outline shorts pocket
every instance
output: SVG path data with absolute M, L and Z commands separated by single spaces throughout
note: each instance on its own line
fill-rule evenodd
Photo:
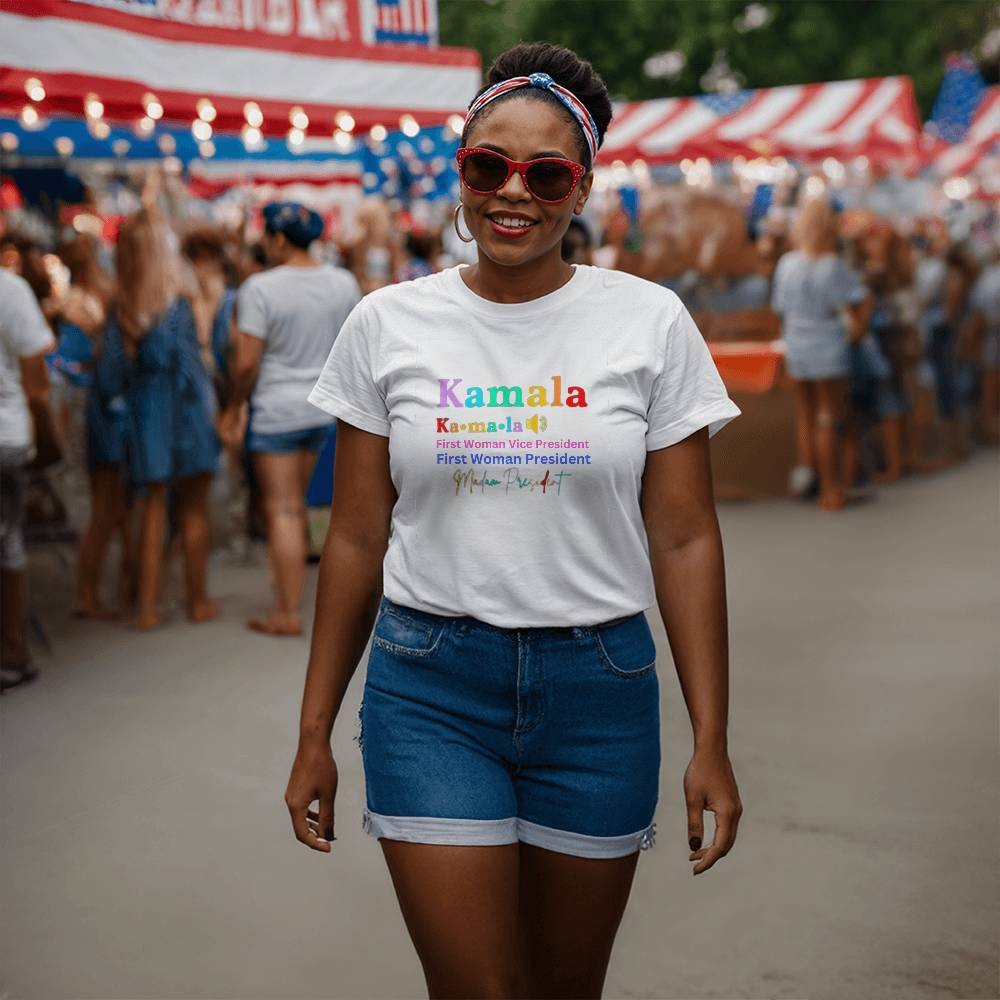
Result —
M 386 651 L 398 654 L 419 657 L 429 656 L 436 650 L 446 629 L 446 623 L 433 623 L 408 614 L 404 611 L 386 606 L 375 624 L 373 635 L 373 644 Z
M 594 633 L 600 658 L 604 667 L 617 676 L 628 678 L 636 678 L 648 675 L 655 669 L 656 647 L 645 613 L 640 612 L 623 622 L 596 628 Z

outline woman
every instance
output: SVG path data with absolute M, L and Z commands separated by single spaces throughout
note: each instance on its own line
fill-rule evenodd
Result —
M 306 492 L 318 457 L 332 425 L 332 419 L 307 401 L 307 395 L 323 365 L 345 318 L 362 295 L 355 278 L 345 269 L 317 263 L 309 249 L 324 230 L 319 214 L 295 203 L 275 203 L 265 207 L 265 250 L 276 267 L 248 278 L 239 290 L 236 308 L 238 332 L 230 371 L 228 404 L 221 424 L 222 435 L 232 448 L 241 440 L 244 404 L 250 400 L 250 416 L 246 444 L 263 497 L 276 602 L 268 615 L 247 621 L 249 629 L 275 636 L 294 636 L 302 633 L 301 612 L 307 552 Z
M 834 209 L 826 198 L 813 198 L 803 205 L 792 236 L 795 249 L 781 256 L 774 272 L 771 306 L 781 316 L 786 368 L 795 383 L 797 466 L 793 471 L 790 485 L 793 493 L 804 494 L 811 486 L 812 470 L 817 468 L 820 488 L 818 504 L 825 510 L 840 510 L 847 503 L 841 467 L 839 427 L 845 422 L 851 343 L 864 333 L 863 309 L 867 294 L 863 286 L 837 254 L 837 230 Z
M 708 438 L 740 412 L 727 396 L 703 339 L 674 294 L 634 276 L 561 260 L 561 239 L 591 193 L 593 158 L 612 115 L 605 85 L 590 65 L 565 48 L 539 43 L 517 45 L 493 62 L 487 87 L 471 104 L 459 151 L 464 219 L 478 246 L 478 262 L 372 292 L 352 311 L 310 398 L 339 417 L 332 520 L 324 548 L 298 750 L 285 796 L 297 839 L 318 852 L 332 849 L 337 771 L 328 746 L 331 726 L 374 624 L 360 723 L 367 792 L 364 829 L 379 839 L 432 997 L 600 996 L 615 934 L 629 895 L 639 852 L 654 843 L 660 757 L 659 696 L 655 644 L 643 610 L 658 597 L 694 728 L 695 751 L 684 778 L 693 873 L 708 869 L 733 846 L 741 805 L 727 750 L 727 639 L 722 547 L 712 498 Z M 716 813 L 714 839 L 702 848 L 703 809 Z
M 172 486 L 176 491 L 179 526 L 184 555 L 187 615 L 192 622 L 206 622 L 217 617 L 217 605 L 207 595 L 207 563 L 210 545 L 207 500 L 220 449 L 215 429 L 216 410 L 212 382 L 203 364 L 191 302 L 178 294 L 177 263 L 171 251 L 164 222 L 155 208 L 144 208 L 122 223 L 116 251 L 116 294 L 95 379 L 102 400 L 123 394 L 129 411 L 128 455 L 130 481 L 141 495 L 138 555 L 136 628 L 151 629 L 162 623 L 159 606 L 164 546 L 167 528 L 167 490 Z

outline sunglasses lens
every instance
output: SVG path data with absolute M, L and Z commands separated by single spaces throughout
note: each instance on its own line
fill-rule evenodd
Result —
M 530 166 L 526 171 L 529 188 L 537 197 L 544 200 L 557 201 L 566 197 L 572 189 L 574 182 L 573 172 L 565 165 L 552 162 L 541 162 Z
M 463 160 L 461 170 L 463 182 L 471 189 L 475 191 L 486 192 L 494 191 L 502 185 L 507 174 L 507 167 L 504 161 L 497 156 L 487 153 L 472 153 Z

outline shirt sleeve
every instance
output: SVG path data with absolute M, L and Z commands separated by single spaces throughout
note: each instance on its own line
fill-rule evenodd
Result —
M 367 298 L 362 298 L 349 313 L 334 341 L 331 351 L 316 383 L 307 398 L 311 404 L 338 418 L 369 432 L 388 437 L 390 433 L 386 401 L 376 381 L 375 375 L 378 353 L 378 337 L 371 324 Z
M 238 329 L 250 335 L 266 341 L 267 335 L 267 320 L 265 302 L 259 281 L 253 279 L 257 276 L 251 276 L 240 288 L 237 295 L 236 313 Z
M 687 309 L 679 303 L 679 310 L 668 331 L 663 369 L 654 381 L 647 417 L 646 450 L 650 451 L 670 446 L 684 439 L 703 427 L 708 427 L 710 438 L 742 412 L 728 395 L 709 348 Z
M 4 303 L 2 337 L 17 358 L 30 357 L 52 349 L 56 346 L 56 341 L 27 282 L 19 278 L 5 292 L 8 300 Z

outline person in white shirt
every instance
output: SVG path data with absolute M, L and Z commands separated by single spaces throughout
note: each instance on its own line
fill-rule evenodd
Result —
M 591 193 L 593 159 L 612 115 L 606 87 L 591 65 L 563 47 L 533 42 L 499 55 L 468 113 L 459 154 L 464 224 L 478 246 L 478 261 L 371 292 L 352 310 L 309 399 L 339 419 L 332 518 L 323 553 L 296 757 L 285 795 L 296 837 L 315 851 L 331 851 L 337 774 L 329 743 L 332 724 L 374 626 L 359 722 L 366 788 L 363 827 L 381 846 L 432 996 L 599 996 L 639 855 L 654 842 L 660 756 L 659 700 L 655 644 L 644 610 L 659 602 L 694 728 L 694 752 L 685 777 L 689 858 L 697 875 L 711 868 L 733 845 L 742 806 L 727 749 L 727 639 L 722 545 L 712 495 L 708 439 L 737 415 L 701 334 L 674 292 L 638 277 L 561 259 L 561 240 Z M 701 847 L 705 809 L 715 812 L 714 839 Z
M 219 428 L 230 447 L 238 447 L 243 436 L 242 411 L 248 398 L 250 414 L 245 441 L 262 492 L 275 597 L 274 606 L 266 616 L 248 621 L 248 628 L 273 636 L 291 636 L 302 634 L 301 611 L 307 551 L 306 491 L 318 456 L 331 430 L 334 418 L 306 400 L 345 318 L 362 296 L 358 282 L 347 269 L 317 263 L 308 250 L 324 229 L 320 215 L 304 206 L 291 202 L 266 205 L 264 247 L 275 268 L 250 276 L 239 289 L 236 306 L 237 333 L 229 400 Z
M 55 340 L 28 283 L 18 275 L 0 268 L 0 585 L 2 589 L 2 615 L 0 619 L 0 687 L 6 690 L 35 677 L 38 673 L 31 663 L 26 641 L 27 591 L 27 562 L 23 534 L 24 502 L 24 469 L 35 454 L 33 421 L 49 421 L 48 399 L 49 377 L 44 357 L 55 348 Z

